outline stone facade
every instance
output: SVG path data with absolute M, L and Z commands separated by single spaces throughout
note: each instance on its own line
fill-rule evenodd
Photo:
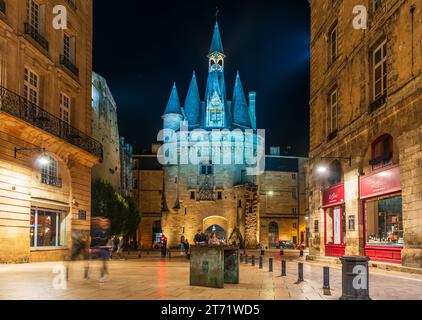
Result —
M 311 90 L 310 113 L 310 160 L 308 170 L 310 205 L 311 255 L 327 255 L 324 221 L 326 217 L 323 209 L 322 191 L 330 186 L 330 179 L 319 174 L 317 168 L 323 164 L 330 165 L 331 160 L 323 159 L 327 157 L 336 158 L 341 165 L 338 182 L 344 185 L 343 209 L 346 213 L 344 255 L 368 255 L 374 259 L 401 263 L 406 266 L 421 267 L 422 231 L 421 223 L 422 189 L 420 182 L 422 149 L 422 103 L 421 99 L 422 85 L 422 23 L 422 9 L 419 2 L 407 0 L 362 1 L 358 3 L 351 0 L 335 1 L 311 1 Z M 366 202 L 358 185 L 364 178 L 373 175 L 386 175 L 394 165 L 399 165 L 401 190 L 395 190 L 394 195 L 403 202 L 397 226 L 388 231 L 389 240 L 382 246 L 369 248 L 367 235 Z M 353 6 L 362 3 L 368 8 L 368 27 L 365 31 L 353 29 Z M 378 198 L 388 196 L 380 192 Z M 383 139 L 381 144 L 377 143 L 379 138 Z M 351 157 L 350 165 L 346 160 Z
M 121 182 L 120 144 L 120 140 L 117 113 L 117 108 L 116 103 L 109 88 L 105 79 L 97 73 L 93 72 L 92 85 L 92 101 L 93 137 L 102 143 L 103 147 L 103 158 L 102 162 L 94 167 L 92 171 L 92 178 L 104 180 L 108 182 L 113 186 L 115 190 L 121 192 L 122 185 Z
M 0 199 L 0 263 L 60 260 L 70 252 L 72 230 L 90 235 L 91 168 L 102 156 L 101 144 L 91 138 L 92 15 L 92 1 L 79 1 L 76 9 L 59 0 L 32 1 L 31 10 L 37 10 L 39 19 L 27 19 L 26 1 L 6 1 L 5 12 L 0 12 Z M 52 29 L 53 5 L 67 5 L 69 23 L 66 31 Z M 63 52 L 64 34 L 68 36 L 69 51 Z
M 215 171 L 213 178 L 220 182 L 213 190 L 214 200 L 200 201 L 197 184 L 198 174 L 198 166 L 171 167 L 174 171 L 164 170 L 157 160 L 156 154 L 134 156 L 134 196 L 137 200 L 141 211 L 142 219 L 138 229 L 138 243 L 141 248 L 152 248 L 154 240 L 159 241 L 159 236 L 153 236 L 154 224 L 159 226 L 158 232 L 163 232 L 170 239 L 174 239 L 170 246 L 177 247 L 178 240 L 183 234 L 191 243 L 198 228 L 206 230 L 214 225 L 219 225 L 226 232 L 228 241 L 235 241 L 250 248 L 255 248 L 259 242 L 265 247 L 275 247 L 278 240 L 283 241 L 297 242 L 306 240 L 306 222 L 305 171 L 304 166 L 306 159 L 300 158 L 273 156 L 267 156 L 268 171 L 257 179 L 258 184 L 229 183 L 237 180 L 230 175 L 234 170 Z M 274 243 L 269 242 L 269 223 L 276 223 L 278 232 L 273 235 Z M 221 191 L 221 200 L 217 195 Z M 166 171 L 169 175 L 164 179 Z
M 260 187 L 260 238 L 261 243 L 268 247 L 273 247 L 277 240 L 297 243 L 306 243 L 306 232 L 307 225 L 306 220 L 307 208 L 305 168 L 306 158 L 298 158 L 274 156 L 267 156 L 267 168 L 259 183 Z M 285 163 L 284 169 L 273 165 L 278 163 Z M 274 226 L 270 229 L 270 224 Z

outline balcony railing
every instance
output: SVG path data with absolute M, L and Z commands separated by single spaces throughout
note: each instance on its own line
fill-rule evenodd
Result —
M 76 65 L 72 62 L 66 57 L 64 55 L 60 55 L 60 64 L 65 67 L 75 75 L 78 77 L 79 75 L 79 70 Z
M 47 51 L 49 50 L 49 44 L 47 40 L 42 36 L 36 28 L 29 23 L 24 23 L 25 33 L 29 35 L 43 48 Z
M 1 86 L 0 87 L 0 113 L 3 112 L 13 116 L 45 131 L 77 147 L 86 151 L 102 160 L 103 153 L 102 144 L 96 140 L 79 130 L 69 125 L 60 119 L 34 104 L 25 98 Z
M 6 4 L 4 0 L 0 0 L 0 12 L 4 14 L 6 14 Z

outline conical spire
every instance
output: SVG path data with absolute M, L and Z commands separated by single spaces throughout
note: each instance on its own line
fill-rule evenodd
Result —
M 164 115 L 169 114 L 181 114 L 181 106 L 177 90 L 176 85 L 176 83 L 174 83 L 171 93 Z
M 251 124 L 248 109 L 247 102 L 245 97 L 243 88 L 240 77 L 239 72 L 237 72 L 233 95 L 233 116 L 234 124 L 250 128 Z
M 219 28 L 218 23 L 217 21 L 214 28 L 214 32 L 209 53 L 211 54 L 215 52 L 218 52 L 224 54 L 224 52 L 221 38 Z
M 196 125 L 199 124 L 200 106 L 200 100 L 199 91 L 196 78 L 195 72 L 193 72 L 193 74 L 189 89 L 187 95 L 184 106 L 186 117 L 188 121 L 190 126 Z

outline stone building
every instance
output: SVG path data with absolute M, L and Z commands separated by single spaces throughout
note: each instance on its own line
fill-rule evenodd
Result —
M 275 248 L 279 241 L 288 241 L 294 243 L 301 243 L 306 241 L 306 219 L 307 205 L 305 187 L 305 158 L 282 156 L 278 153 L 266 156 L 266 166 L 265 173 L 257 179 L 257 185 L 259 196 L 257 203 L 260 214 L 257 222 L 259 226 L 258 242 L 269 248 Z M 157 159 L 157 145 L 152 152 L 133 156 L 133 196 L 138 203 L 142 218 L 141 222 L 138 228 L 138 245 L 143 248 L 149 248 L 159 243 L 162 235 L 162 218 L 168 208 L 163 209 L 163 200 L 167 198 L 164 194 L 164 172 L 163 167 Z M 191 243 L 190 235 L 183 232 L 188 228 L 195 230 L 199 226 L 195 225 L 189 226 L 189 221 L 177 226 L 180 230 L 179 236 L 186 236 Z M 200 211 L 203 203 L 196 201 L 195 204 Z M 243 235 L 245 227 L 241 223 L 239 229 Z
M 159 241 L 162 233 L 168 238 L 168 245 L 172 247 L 178 246 L 181 237 L 185 236 L 192 244 L 196 230 L 201 229 L 206 233 L 217 232 L 220 238 L 225 238 L 229 244 L 235 243 L 248 248 L 256 248 L 259 242 L 267 247 L 276 247 L 279 240 L 292 241 L 305 241 L 306 224 L 304 159 L 280 157 L 279 153 L 266 158 L 270 165 L 265 172 L 255 175 L 249 174 L 250 162 L 231 162 L 219 161 L 218 143 L 232 141 L 241 138 L 248 142 L 248 135 L 242 136 L 249 131 L 251 144 L 231 145 L 227 148 L 230 160 L 241 154 L 247 160 L 248 152 L 258 152 L 261 141 L 257 134 L 255 111 L 256 94 L 251 91 L 247 102 L 239 74 L 237 73 L 231 102 L 227 97 L 224 72 L 225 66 L 225 57 L 218 24 L 216 23 L 208 58 L 208 78 L 206 84 L 205 99 L 201 102 L 197 79 L 194 72 L 183 107 L 175 84 L 172 89 L 168 103 L 163 116 L 164 123 L 163 146 L 155 149 L 162 152 L 134 156 L 134 193 L 139 203 L 142 219 L 138 234 L 138 240 L 141 247 L 150 247 Z M 198 163 L 182 163 L 181 159 L 187 154 L 199 156 Z M 174 154 L 179 162 L 159 164 L 157 158 L 171 158 Z M 228 137 L 224 135 L 216 137 L 212 133 L 216 130 L 223 129 L 235 135 Z M 177 147 L 172 150 L 164 148 L 172 142 Z M 184 129 L 188 128 L 187 141 L 183 142 Z M 203 144 L 197 145 L 198 138 Z M 172 135 L 178 136 L 172 141 Z
M 105 79 L 97 73 L 93 72 L 92 85 L 92 109 L 93 137 L 102 143 L 103 147 L 103 159 L 101 163 L 93 167 L 92 172 L 92 178 L 104 180 L 108 182 L 113 186 L 115 190 L 120 192 L 122 188 L 121 177 L 120 141 L 117 113 L 117 108 L 116 103 L 109 88 Z
M 276 247 L 278 241 L 288 241 L 294 243 L 306 243 L 306 217 L 307 211 L 305 165 L 307 159 L 294 157 L 282 156 L 278 154 L 266 155 L 266 164 L 265 173 L 259 177 L 259 183 L 260 231 L 260 243 L 267 247 L 272 248 Z
M 157 160 L 157 150 L 153 150 L 153 153 L 133 155 L 133 196 L 138 204 L 142 219 L 137 231 L 139 246 L 143 248 L 149 248 L 160 241 L 162 230 L 161 224 L 162 214 L 164 177 L 162 165 Z
M 72 231 L 85 233 L 88 237 L 90 228 L 90 208 L 91 168 L 102 158 L 102 145 L 91 137 L 92 17 L 92 1 L 26 0 L 19 1 L 1 0 L 0 5 L 0 213 L 0 262 L 18 262 L 60 260 L 70 252 Z M 53 7 L 58 4 L 65 5 L 68 13 L 68 27 L 65 31 L 53 29 Z
M 310 201 L 310 255 L 317 256 L 365 255 L 372 259 L 422 268 L 422 185 L 422 103 L 421 99 L 422 83 L 422 5 L 417 0 L 343 1 L 322 0 L 311 2 L 311 54 L 310 155 L 308 178 Z M 353 7 L 364 4 L 368 11 L 367 29 L 355 29 L 353 25 Z

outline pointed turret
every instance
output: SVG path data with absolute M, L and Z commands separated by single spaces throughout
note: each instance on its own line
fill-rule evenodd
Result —
M 169 114 L 181 114 L 181 106 L 180 102 L 179 97 L 176 86 L 176 83 L 174 83 L 170 96 L 164 115 Z
M 200 97 L 195 72 L 193 72 L 193 76 L 190 85 L 187 95 L 184 107 L 186 117 L 188 121 L 190 127 L 198 125 L 200 122 Z
M 250 128 L 251 124 L 248 107 L 240 77 L 239 72 L 237 72 L 233 95 L 233 118 L 234 124 L 243 127 Z
M 219 28 L 218 23 L 217 21 L 214 28 L 214 32 L 212 40 L 209 54 L 211 55 L 213 53 L 217 52 L 223 54 L 224 54 L 224 52 L 221 38 Z
M 163 115 L 162 118 L 164 121 L 164 129 L 171 129 L 175 131 L 178 131 L 183 120 L 183 115 L 181 106 L 178 93 L 177 91 L 176 84 L 174 83 L 167 106 Z

